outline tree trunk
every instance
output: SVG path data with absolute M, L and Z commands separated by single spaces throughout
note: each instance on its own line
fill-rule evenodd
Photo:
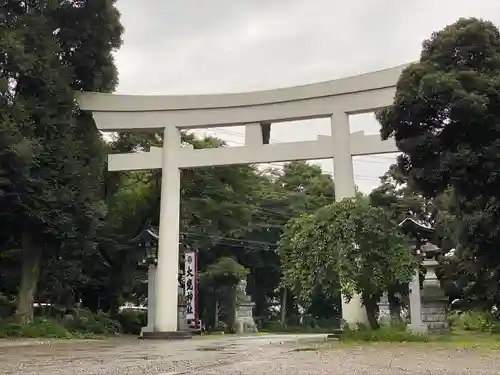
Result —
M 395 295 L 395 294 L 389 291 L 388 296 L 389 307 L 391 320 L 392 323 L 401 323 L 402 320 L 401 315 L 401 301 Z
M 219 301 L 217 300 L 215 300 L 214 318 L 214 329 L 217 329 L 219 324 Z
M 365 297 L 367 298 L 363 298 L 364 305 L 366 310 L 368 322 L 370 326 L 371 329 L 379 329 L 380 327 L 378 320 L 379 306 L 378 307 L 379 298 L 371 297 Z
M 285 288 L 283 289 L 281 305 L 281 309 L 280 314 L 281 312 L 281 321 L 280 319 L 281 328 L 284 328 L 286 324 L 286 316 L 287 296 L 287 288 Z
M 236 290 L 236 285 L 234 285 L 228 288 L 228 299 L 227 304 L 228 308 L 227 315 L 227 322 L 226 322 L 231 331 L 235 332 L 236 328 L 236 311 L 237 307 Z
M 35 240 L 30 232 L 23 233 L 21 238 L 22 252 L 22 262 L 21 279 L 18 297 L 16 313 L 16 318 L 18 322 L 24 325 L 31 323 L 34 317 L 34 310 L 33 305 L 39 279 L 42 254 L 42 249 L 36 245 Z

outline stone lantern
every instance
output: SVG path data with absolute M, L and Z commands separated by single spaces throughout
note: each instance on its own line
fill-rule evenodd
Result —
M 435 271 L 438 265 L 437 257 L 441 249 L 429 242 L 424 244 L 420 248 L 421 255 L 423 258 L 423 263 L 426 273 L 422 285 L 422 320 L 427 326 L 429 331 L 434 332 L 445 332 L 449 331 L 449 326 L 446 315 L 446 311 L 448 299 L 445 295 Z

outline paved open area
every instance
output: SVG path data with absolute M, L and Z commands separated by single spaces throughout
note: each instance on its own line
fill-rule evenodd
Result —
M 325 336 L 313 335 L 262 335 L 264 336 L 240 337 L 203 338 L 179 342 L 164 342 L 138 341 L 134 339 L 118 339 L 106 341 L 37 343 L 33 341 L 10 343 L 0 341 L 0 374 L 67 375 L 119 375 L 230 374 L 261 375 L 354 374 L 409 374 L 434 374 L 447 375 L 464 374 L 491 375 L 500 373 L 500 353 L 439 348 L 423 345 L 371 345 L 355 347 L 332 345 L 327 349 L 312 350 L 311 342 L 321 342 Z

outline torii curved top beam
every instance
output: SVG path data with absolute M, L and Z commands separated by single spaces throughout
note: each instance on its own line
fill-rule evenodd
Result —
M 292 87 L 269 90 L 239 93 L 223 94 L 166 96 L 123 95 L 85 92 L 79 92 L 76 97 L 81 109 L 93 112 L 97 127 L 102 130 L 116 131 L 153 130 L 171 126 L 182 128 L 191 128 L 217 126 L 227 126 L 266 121 L 277 122 L 312 118 L 329 117 L 335 110 L 350 113 L 364 113 L 391 104 L 394 94 L 394 88 L 401 73 L 407 64 L 391 68 L 335 80 Z

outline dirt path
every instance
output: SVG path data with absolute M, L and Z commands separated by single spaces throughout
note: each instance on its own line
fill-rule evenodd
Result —
M 98 342 L 58 343 L 18 346 L 0 345 L 0 374 L 51 375 L 127 375 L 220 374 L 271 375 L 326 374 L 371 374 L 396 374 L 415 375 L 419 374 L 460 375 L 466 374 L 491 375 L 500 373 L 500 353 L 490 353 L 407 345 L 372 345 L 354 348 L 334 345 L 327 350 L 301 351 L 307 346 L 302 340 L 317 340 L 318 336 L 271 335 L 240 338 L 204 339 L 178 342 L 156 342 L 125 339 Z

